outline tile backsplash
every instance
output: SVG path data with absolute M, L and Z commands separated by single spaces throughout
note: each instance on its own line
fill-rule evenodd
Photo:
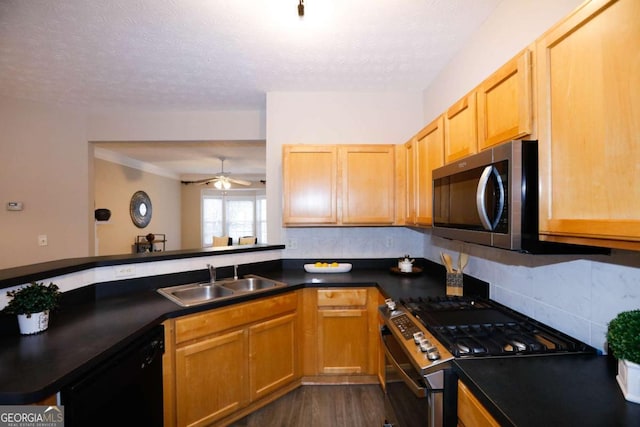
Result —
M 402 256 L 407 253 L 414 257 L 423 257 L 440 264 L 440 251 L 449 252 L 457 261 L 457 253 L 462 249 L 471 256 L 465 273 L 490 283 L 491 298 L 600 349 L 604 349 L 607 324 L 618 312 L 640 308 L 640 253 L 614 250 L 611 256 L 601 255 L 580 256 L 568 255 L 530 255 L 447 240 L 431 236 L 430 231 L 397 227 L 309 228 L 283 228 L 283 242 L 287 248 L 283 253 L 283 258 L 390 258 Z

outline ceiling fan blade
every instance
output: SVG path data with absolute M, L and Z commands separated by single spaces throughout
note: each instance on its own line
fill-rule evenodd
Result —
M 237 185 L 250 186 L 251 184 L 251 182 L 249 181 L 237 179 L 231 178 L 227 178 L 228 181 L 232 183 L 239 184 Z
M 210 182 L 214 181 L 218 179 L 218 177 L 212 177 L 210 178 L 202 179 L 198 180 L 194 180 L 188 181 L 182 180 L 181 183 L 184 184 L 206 184 Z

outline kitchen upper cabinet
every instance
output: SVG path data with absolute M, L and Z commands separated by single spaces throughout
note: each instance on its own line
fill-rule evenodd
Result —
M 588 2 L 550 30 L 537 41 L 537 82 L 539 93 L 540 219 L 540 238 L 547 240 L 640 250 L 640 3 L 636 0 L 598 0 Z
M 303 225 L 392 225 L 395 219 L 395 189 L 396 185 L 395 164 L 395 147 L 391 145 L 284 145 L 283 150 L 283 184 L 284 200 L 283 221 L 286 226 Z
M 500 425 L 464 384 L 460 381 L 458 381 L 458 394 L 457 399 L 458 421 L 458 427 L 500 427 Z
M 402 181 L 404 185 L 404 198 L 400 199 L 404 201 L 403 208 L 405 224 L 410 225 L 416 225 L 416 206 L 417 202 L 416 183 L 416 164 L 417 152 L 416 148 L 417 144 L 417 138 L 413 137 L 410 141 L 406 142 L 402 147 L 400 151 L 403 159 L 402 168 L 404 173 Z
M 443 166 L 444 162 L 444 117 L 440 116 L 435 120 L 424 128 L 417 134 L 415 145 L 415 206 L 415 224 L 429 227 L 433 222 L 432 201 L 432 171 L 437 168 Z
M 373 382 L 377 376 L 379 349 L 377 331 L 377 288 L 337 288 L 305 289 L 304 300 L 305 334 L 304 376 L 326 376 L 330 382 L 335 382 L 335 376 L 369 376 Z
M 338 147 L 339 171 L 341 182 L 342 198 L 342 214 L 341 223 L 346 224 L 362 224 L 389 225 L 393 224 L 395 216 L 395 149 L 394 145 L 342 145 Z
M 298 291 L 286 294 L 199 313 L 182 317 L 167 322 L 166 335 L 167 346 L 164 361 L 165 425 L 192 426 L 203 426 L 218 422 L 225 422 L 246 415 L 252 408 L 283 394 L 295 387 L 301 374 L 301 364 L 298 340 Z
M 477 123 L 476 92 L 473 91 L 457 102 L 446 111 L 444 118 L 445 140 L 445 162 L 449 163 L 477 152 L 478 147 L 477 134 Z
M 532 80 L 531 51 L 527 49 L 508 62 L 482 83 L 477 90 L 478 126 L 478 147 L 480 151 L 502 142 L 520 138 L 532 134 Z
M 336 145 L 284 145 L 283 150 L 283 193 L 284 197 L 283 220 L 284 224 L 337 224 L 338 220 L 337 209 L 337 180 L 338 176 L 337 149 Z

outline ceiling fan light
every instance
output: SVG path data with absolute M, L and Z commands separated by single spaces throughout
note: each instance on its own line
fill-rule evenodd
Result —
M 221 190 L 223 186 L 222 182 L 219 180 L 214 182 L 214 187 L 219 190 Z
M 222 184 L 225 190 L 227 190 L 231 187 L 231 183 L 227 180 L 225 180 Z

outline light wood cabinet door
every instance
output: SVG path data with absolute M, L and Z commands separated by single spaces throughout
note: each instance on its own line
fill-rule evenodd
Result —
M 338 220 L 337 211 L 337 150 L 335 145 L 284 145 L 283 150 L 283 223 L 288 224 L 336 224 Z
M 417 175 L 417 138 L 415 137 L 405 143 L 402 150 L 404 162 L 403 161 L 404 173 L 404 194 L 405 192 L 404 202 L 405 224 L 410 225 L 416 225 L 416 218 L 417 204 L 419 199 L 416 182 L 418 178 Z
M 338 172 L 341 180 L 341 211 L 342 215 L 341 222 L 345 224 L 393 224 L 395 216 L 395 147 L 391 145 L 339 145 L 338 150 L 339 168 Z
M 477 152 L 477 121 L 476 92 L 473 91 L 457 102 L 446 111 L 444 120 L 445 130 L 445 162 L 449 163 Z
M 478 149 L 482 150 L 505 141 L 521 138 L 532 133 L 532 82 L 531 51 L 526 49 L 508 62 L 481 84 L 477 90 L 478 124 Z
M 424 128 L 417 136 L 416 147 L 415 151 L 416 157 L 416 185 L 415 183 L 416 216 L 415 220 L 416 224 L 424 226 L 429 226 L 433 224 L 432 199 L 432 171 L 437 168 L 443 166 L 444 162 L 444 118 L 442 115 Z
M 636 0 L 595 0 L 587 3 L 541 37 L 536 44 L 539 99 L 540 232 L 541 239 L 640 250 L 640 24 L 640 3 Z
M 318 354 L 319 370 L 320 374 L 361 374 L 368 373 L 368 352 L 369 348 L 368 335 L 368 318 L 366 309 L 334 308 L 336 309 L 323 309 L 319 311 L 318 318 L 319 350 Z
M 298 358 L 298 352 L 296 346 L 296 336 L 297 332 L 296 323 L 297 315 L 290 314 L 254 325 L 249 328 L 250 376 L 250 397 L 252 401 L 262 398 L 299 377 L 300 364 Z
M 303 324 L 304 361 L 303 366 L 304 375 L 316 381 L 332 383 L 346 377 L 372 380 L 377 374 L 380 349 L 378 335 L 378 291 L 374 288 L 332 288 L 305 289 L 304 295 Z
M 247 405 L 249 400 L 247 384 L 248 373 L 247 338 L 246 330 L 238 330 L 181 347 L 176 350 L 176 405 L 177 425 L 182 426 L 200 426 L 209 425 L 214 421 L 224 417 Z
M 458 427 L 500 427 L 500 425 L 464 384 L 460 381 L 458 381 L 458 395 L 457 399 L 458 417 Z

